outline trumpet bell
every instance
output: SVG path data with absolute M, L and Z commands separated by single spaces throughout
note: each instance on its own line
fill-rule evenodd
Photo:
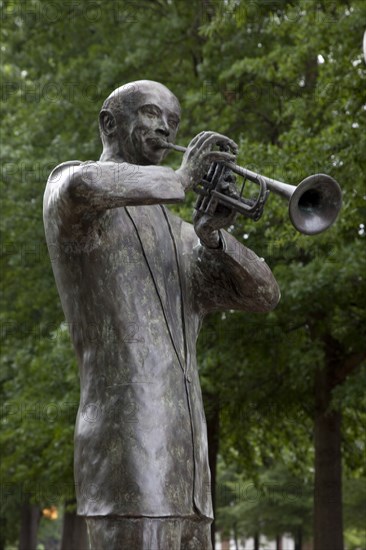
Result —
M 306 177 L 294 190 L 289 201 L 289 214 L 291 221 L 296 229 L 302 233 L 309 235 L 317 234 L 326 230 L 334 223 L 341 208 L 342 202 L 342 193 L 339 185 L 331 176 L 324 174 L 316 174 Z

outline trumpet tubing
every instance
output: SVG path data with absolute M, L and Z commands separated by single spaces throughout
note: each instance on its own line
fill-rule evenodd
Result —
M 335 222 L 342 205 L 342 194 L 341 189 L 337 181 L 330 176 L 322 173 L 311 175 L 307 177 L 296 186 L 272 179 L 230 162 L 224 162 L 222 163 L 235 173 L 259 185 L 264 182 L 269 190 L 288 201 L 289 215 L 291 221 L 295 228 L 300 232 L 307 235 L 312 235 L 320 233 L 326 230 Z M 169 143 L 163 143 L 161 147 L 184 153 L 187 149 L 181 146 Z

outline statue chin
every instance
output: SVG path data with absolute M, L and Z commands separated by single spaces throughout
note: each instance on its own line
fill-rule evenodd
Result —
M 125 158 L 130 162 L 135 164 L 144 165 L 159 164 L 164 157 L 165 150 L 156 147 L 154 140 L 150 132 L 144 131 L 140 128 L 135 128 L 132 133 L 125 138 L 123 142 L 123 151 L 125 154 Z
M 144 141 L 139 141 L 138 144 L 134 144 L 134 148 L 135 147 L 133 156 L 129 157 L 131 158 L 130 162 L 140 165 L 158 165 L 163 159 L 165 155 L 166 151 L 152 146 L 148 143 Z

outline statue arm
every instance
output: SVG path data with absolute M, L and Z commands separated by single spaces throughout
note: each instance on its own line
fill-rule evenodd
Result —
M 49 196 L 57 196 L 61 195 L 71 200 L 77 210 L 103 210 L 125 206 L 132 206 L 154 204 L 183 202 L 185 195 L 180 176 L 170 168 L 158 166 L 142 166 L 125 163 L 105 162 L 89 162 L 76 165 L 67 163 L 54 170 L 49 179 L 49 184 L 53 191 Z
M 211 249 L 201 244 L 194 248 L 194 288 L 195 298 L 202 314 L 215 311 L 232 309 L 255 312 L 268 312 L 275 308 L 280 298 L 280 291 L 277 283 L 268 265 L 252 251 L 240 243 L 226 231 L 221 230 L 221 246 L 217 249 Z

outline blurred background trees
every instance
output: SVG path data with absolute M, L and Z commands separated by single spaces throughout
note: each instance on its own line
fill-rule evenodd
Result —
M 315 550 L 343 550 L 345 534 L 348 548 L 366 548 L 361 519 L 365 508 L 365 227 L 365 62 L 361 54 L 366 10 L 364 2 L 260 0 L 246 2 L 238 0 L 160 0 L 132 2 L 117 0 L 2 0 L 1 58 L 2 87 L 1 254 L 2 283 L 1 312 L 1 445 L 4 456 L 1 466 L 1 548 L 10 543 L 33 549 L 42 510 L 67 505 L 69 519 L 73 509 L 72 444 L 74 420 L 78 404 L 78 375 L 54 281 L 43 234 L 42 197 L 48 174 L 55 165 L 68 159 L 99 159 L 100 151 L 97 118 L 102 101 L 117 85 L 143 78 L 161 81 L 177 95 L 183 107 L 179 143 L 185 145 L 199 130 L 212 129 L 228 135 L 239 143 L 239 164 L 294 185 L 311 173 L 324 172 L 338 180 L 343 190 L 344 205 L 336 225 L 324 234 L 309 238 L 296 233 L 288 219 L 286 205 L 276 196 L 269 197 L 263 218 L 256 224 L 239 217 L 231 230 L 236 237 L 265 258 L 279 281 L 283 296 L 278 308 L 267 316 L 232 312 L 208 318 L 199 341 L 199 357 L 210 441 L 210 457 L 217 503 L 217 525 L 221 533 L 238 541 L 263 534 L 273 539 L 290 532 L 299 547 L 313 539 Z M 191 194 L 179 213 L 190 221 L 194 198 Z M 172 152 L 166 163 L 177 168 L 181 156 Z

